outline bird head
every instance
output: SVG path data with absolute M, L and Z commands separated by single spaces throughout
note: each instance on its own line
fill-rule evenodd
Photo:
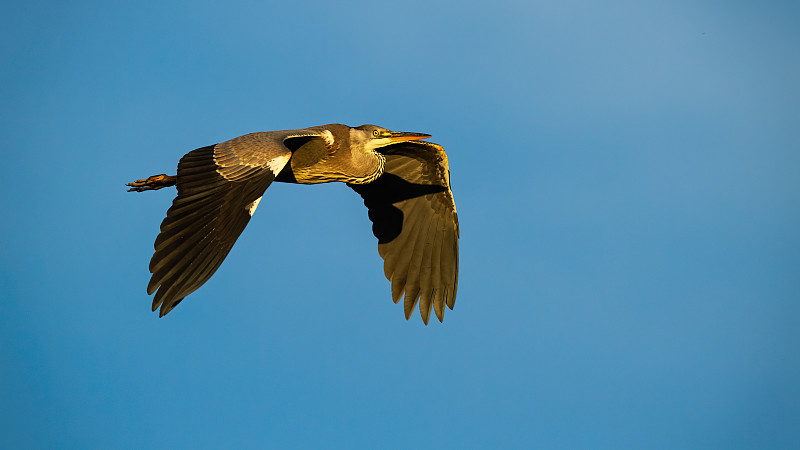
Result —
M 390 145 L 395 143 L 407 141 L 425 139 L 431 137 L 431 135 L 422 133 L 392 131 L 388 129 L 374 125 L 365 124 L 351 129 L 351 141 L 354 139 L 359 142 L 363 142 L 365 149 L 372 150 Z

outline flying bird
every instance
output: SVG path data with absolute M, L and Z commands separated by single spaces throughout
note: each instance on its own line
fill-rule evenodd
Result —
M 391 283 L 391 298 L 396 304 L 403 296 L 405 317 L 409 319 L 417 303 L 423 322 L 427 325 L 432 308 L 439 321 L 443 321 L 445 304 L 453 310 L 457 290 L 459 224 L 449 181 L 450 176 L 447 155 L 440 145 L 421 140 L 432 137 L 428 134 L 392 131 L 375 125 L 351 127 L 339 123 L 301 129 L 250 133 L 218 144 L 193 150 L 182 157 L 175 176 L 162 174 L 128 183 L 129 191 L 155 190 L 175 185 L 178 192 L 162 223 L 154 245 L 155 251 L 148 267 L 152 275 L 147 288 L 148 295 L 155 293 L 151 310 L 160 309 L 159 318 L 168 313 L 188 295 L 204 284 L 217 270 L 252 217 L 266 190 L 273 181 L 304 184 L 344 182 L 363 198 L 384 265 L 385 276 Z

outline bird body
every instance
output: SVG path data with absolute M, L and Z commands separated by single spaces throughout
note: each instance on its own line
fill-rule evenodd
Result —
M 323 139 L 307 138 L 292 139 L 286 144 L 292 151 L 291 163 L 278 176 L 277 181 L 294 182 L 305 184 L 314 184 L 338 181 L 359 184 L 368 183 L 381 175 L 385 158 L 361 140 L 361 133 L 345 125 L 336 124 L 305 129 L 320 133 Z
M 343 181 L 363 197 L 377 238 L 386 276 L 392 283 L 392 297 L 395 304 L 403 296 L 407 319 L 419 300 L 422 319 L 427 324 L 431 308 L 442 321 L 445 305 L 453 309 L 457 287 L 458 267 L 458 220 L 450 186 L 448 160 L 441 146 L 420 140 L 431 136 L 425 134 L 397 132 L 372 125 L 353 127 L 336 124 L 301 129 L 251 133 L 211 146 L 199 148 L 181 158 L 176 176 L 159 175 L 129 183 L 132 191 L 153 190 L 176 184 L 178 194 L 161 225 L 161 231 L 154 244 L 155 252 L 150 263 L 151 278 L 147 294 L 154 294 L 153 311 L 160 307 L 160 317 L 166 314 L 213 275 L 255 212 L 267 187 L 274 181 L 305 184 Z

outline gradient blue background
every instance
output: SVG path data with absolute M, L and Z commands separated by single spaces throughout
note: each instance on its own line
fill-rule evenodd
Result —
M 0 5 L 2 177 L 0 344 L 0 448 L 230 448 L 253 447 L 492 448 L 798 448 L 800 444 L 800 87 L 800 6 L 795 2 L 627 1 L 195 2 L 53 2 L 33 0 Z M 333 122 L 425 132 L 448 150 L 461 227 L 460 297 L 443 324 L 404 320 L 401 306 L 393 305 L 362 200 L 342 184 L 315 186 L 273 185 L 219 273 L 164 319 L 156 318 L 145 290 L 153 241 L 175 191 L 126 194 L 124 182 L 174 169 L 185 152 L 253 131 L 306 127 Z

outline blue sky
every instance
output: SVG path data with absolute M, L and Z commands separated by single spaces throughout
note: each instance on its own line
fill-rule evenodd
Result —
M 800 309 L 800 126 L 800 7 L 790 2 L 585 2 L 579 1 L 409 2 L 32 2 L 0 5 L 3 176 L 0 269 L 0 448 L 500 448 L 795 448 L 800 438 L 800 333 L 797 326 Z M 455 310 L 446 312 L 444 324 L 404 320 L 401 306 L 393 304 L 362 200 L 343 185 L 272 185 L 238 244 L 214 277 L 163 320 L 153 313 L 145 290 L 153 241 L 174 192 L 125 193 L 124 182 L 161 172 L 174 173 L 178 159 L 190 150 L 254 131 L 305 127 L 334 122 L 430 133 L 448 151 L 461 232 L 460 284 Z

